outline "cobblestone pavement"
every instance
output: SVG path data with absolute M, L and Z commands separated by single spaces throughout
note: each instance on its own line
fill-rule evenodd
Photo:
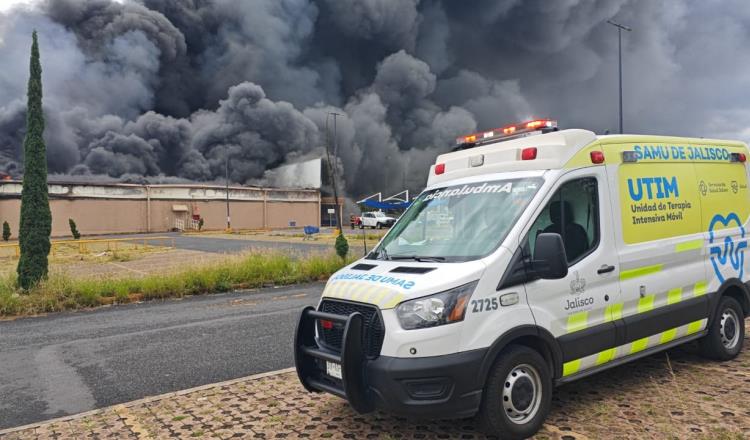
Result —
M 381 413 L 361 416 L 353 412 L 344 401 L 330 395 L 305 393 L 294 372 L 286 370 L 281 372 L 245 378 L 116 406 L 11 432 L 0 433 L 4 439 L 132 438 L 137 439 L 190 438 L 340 438 L 419 439 L 444 438 L 479 439 L 484 437 L 476 431 L 472 420 L 430 421 L 409 420 Z M 681 349 L 655 355 L 557 389 L 549 419 L 537 439 L 666 439 L 741 439 L 750 437 L 750 340 L 746 339 L 744 353 L 733 361 L 722 363 L 708 361 Z

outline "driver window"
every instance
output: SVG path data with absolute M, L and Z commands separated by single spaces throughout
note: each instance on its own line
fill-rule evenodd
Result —
M 596 248 L 599 242 L 599 212 L 597 182 L 596 178 L 588 177 L 567 182 L 558 189 L 532 226 L 528 234 L 527 247 L 529 254 L 533 253 L 536 237 L 542 233 L 556 233 L 562 236 L 569 266 L 573 265 Z

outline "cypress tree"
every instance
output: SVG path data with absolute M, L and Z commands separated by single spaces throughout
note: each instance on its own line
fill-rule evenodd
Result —
M 32 42 L 30 64 L 30 74 L 27 93 L 27 124 L 24 142 L 24 170 L 19 235 L 20 257 L 17 268 L 19 286 L 25 290 L 31 288 L 48 274 L 48 255 L 50 250 L 51 218 L 48 196 L 46 148 L 43 138 L 44 122 L 42 103 L 42 95 L 41 68 L 36 30 L 32 35 Z
M 334 246 L 337 254 L 340 258 L 345 259 L 346 256 L 349 250 L 348 242 L 341 232 L 336 238 Z

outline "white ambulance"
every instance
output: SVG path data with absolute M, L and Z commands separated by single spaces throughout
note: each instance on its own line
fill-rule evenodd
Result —
M 537 120 L 462 137 L 455 151 L 440 156 L 430 170 L 427 187 L 369 255 L 331 276 L 318 307 L 302 311 L 295 340 L 295 361 L 300 380 L 309 392 L 328 392 L 346 399 L 359 413 L 380 409 L 403 415 L 436 418 L 477 416 L 486 431 L 507 438 L 530 437 L 540 428 L 550 408 L 553 387 L 695 339 L 704 355 L 717 360 L 733 359 L 742 349 L 745 317 L 750 311 L 750 291 L 746 252 L 750 206 L 746 144 L 734 141 L 638 135 L 598 135 L 582 129 L 558 130 L 553 120 Z

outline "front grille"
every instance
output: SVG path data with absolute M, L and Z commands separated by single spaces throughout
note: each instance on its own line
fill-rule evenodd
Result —
M 378 309 L 376 307 L 364 304 L 335 300 L 324 299 L 320 304 L 319 311 L 335 314 L 347 316 L 354 312 L 358 312 L 362 315 L 364 324 L 362 342 L 364 351 L 368 357 L 373 358 L 378 356 L 382 347 L 385 331 Z M 324 329 L 318 321 L 318 330 L 323 343 L 330 348 L 341 351 L 344 330 L 343 326 L 336 325 L 331 329 Z

